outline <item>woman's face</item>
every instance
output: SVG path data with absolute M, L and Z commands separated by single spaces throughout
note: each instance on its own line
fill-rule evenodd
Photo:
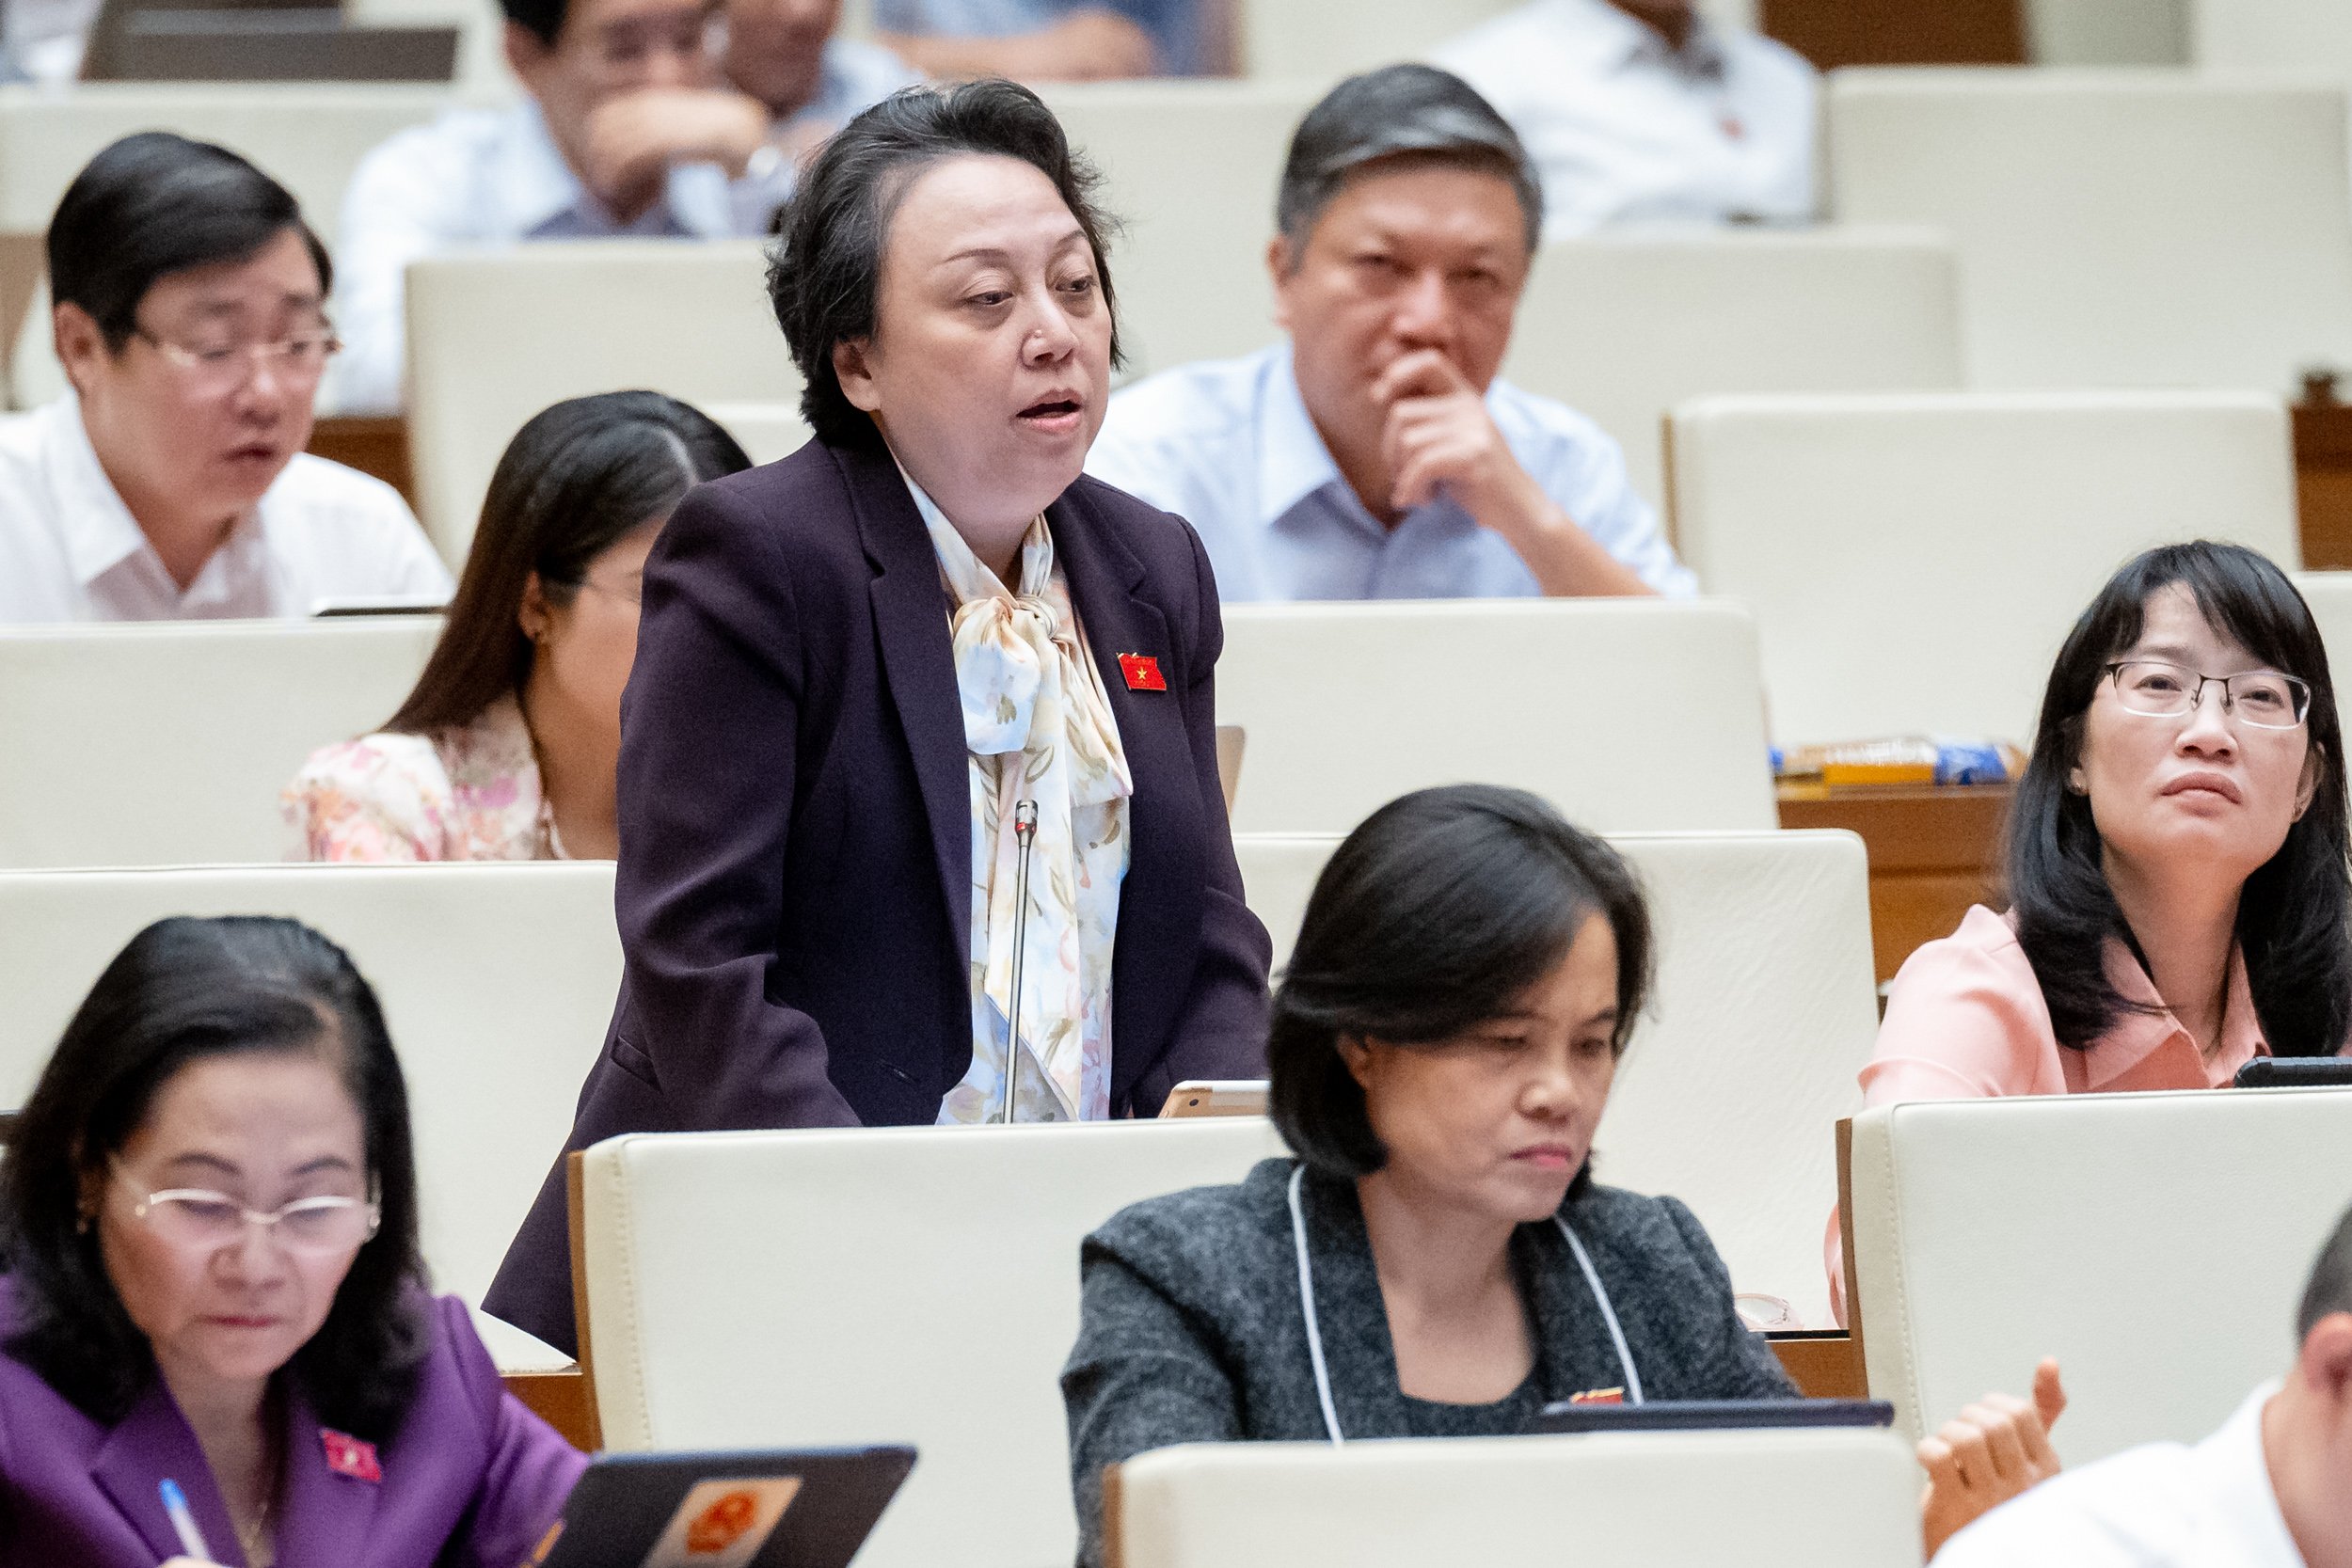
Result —
M 2272 858 L 2309 804 L 2319 776 L 2321 760 L 2312 749 L 2308 725 L 2270 729 L 2249 722 L 2247 706 L 2228 714 L 2217 684 L 2205 685 L 2192 712 L 2176 716 L 2153 716 L 2127 710 L 2112 675 L 2102 677 L 2085 719 L 2082 754 L 2067 784 L 2088 797 L 2107 861 L 2128 869 L 2195 867 L 2213 877 L 2238 883 Z M 2114 661 L 2157 661 L 2215 677 L 2265 670 L 2264 662 L 2208 623 L 2186 586 L 2174 583 L 2148 597 L 2139 640 Z
M 314 1196 L 369 1197 L 362 1115 L 324 1053 L 269 1051 L 206 1057 L 177 1071 L 158 1091 L 146 1118 L 117 1152 L 114 1170 L 92 1172 L 101 1250 L 106 1271 L 131 1319 L 147 1338 L 167 1380 L 180 1392 L 265 1379 L 287 1362 L 324 1323 L 361 1243 L 326 1253 L 292 1248 L 269 1228 L 246 1223 L 237 1242 L 211 1246 L 195 1240 L 163 1205 L 141 1219 L 136 1208 L 151 1193 L 189 1188 L 217 1193 L 245 1209 L 265 1212 Z
M 1390 1153 L 1381 1176 L 1435 1205 L 1514 1224 L 1543 1219 L 1555 1211 L 1587 1156 L 1613 1079 L 1618 955 L 1611 924 L 1597 912 L 1587 918 L 1561 962 L 1499 1016 L 1435 1045 L 1398 1046 L 1377 1041 L 1343 1040 L 1340 1050 L 1365 1095 L 1370 1125 Z
M 837 346 L 834 365 L 849 401 L 874 415 L 898 461 L 960 526 L 1000 528 L 1032 518 L 1075 480 L 1105 414 L 1113 323 L 1088 239 L 1050 180 L 1026 163 L 1006 157 L 964 155 L 939 160 L 916 174 L 903 194 L 887 232 L 873 338 Z
M 644 570 L 662 520 L 650 520 L 615 541 L 591 562 L 580 584 L 566 605 L 552 605 L 538 592 L 528 593 L 521 615 L 523 629 L 534 639 L 533 683 L 545 696 L 551 687 L 564 712 L 585 715 L 617 743 L 622 696 L 633 667 L 639 630 Z

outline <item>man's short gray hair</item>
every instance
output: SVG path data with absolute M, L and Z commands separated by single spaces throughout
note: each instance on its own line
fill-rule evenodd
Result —
M 1309 111 L 1293 135 L 1278 196 L 1277 223 L 1295 260 L 1324 212 L 1358 170 L 1376 161 L 1405 156 L 1454 165 L 1502 176 L 1512 184 L 1524 214 L 1527 242 L 1532 251 L 1540 235 L 1543 215 L 1541 187 L 1519 138 L 1494 107 L 1460 77 L 1426 64 L 1397 64 L 1343 80 Z

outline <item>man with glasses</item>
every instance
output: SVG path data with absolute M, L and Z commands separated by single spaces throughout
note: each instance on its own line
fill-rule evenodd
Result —
M 452 580 L 398 494 L 380 482 L 306 453 L 317 382 L 338 341 L 324 311 L 332 274 L 324 251 L 285 189 L 232 152 L 161 132 L 119 140 L 80 173 L 63 197 L 46 237 L 56 347 L 73 391 L 33 413 L 0 419 L 0 623 L 306 616 L 319 599 L 377 595 L 445 599 Z
M 612 236 L 699 239 L 764 236 L 790 188 L 798 154 L 858 110 L 917 79 L 897 57 L 877 46 L 833 38 L 841 0 L 728 0 L 723 12 L 709 0 L 504 0 L 506 58 L 527 95 L 508 109 L 461 108 L 396 135 L 363 159 L 345 196 L 339 248 L 345 261 L 344 354 L 327 391 L 331 406 L 343 413 L 395 411 L 403 403 L 405 272 L 411 261 L 458 246 Z

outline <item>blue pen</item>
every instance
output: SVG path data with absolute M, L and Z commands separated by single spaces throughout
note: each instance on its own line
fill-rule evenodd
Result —
M 183 1554 L 197 1560 L 210 1563 L 214 1560 L 190 1510 L 183 1493 L 174 1479 L 166 1478 L 158 1484 L 162 1503 L 177 1535 Z

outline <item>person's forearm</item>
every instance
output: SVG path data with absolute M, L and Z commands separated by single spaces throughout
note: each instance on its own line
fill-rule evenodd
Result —
M 1546 514 L 1515 536 L 1506 535 L 1529 567 L 1544 595 L 1557 597 L 1653 596 L 1656 591 L 1614 557 L 1561 509 L 1547 505 Z

